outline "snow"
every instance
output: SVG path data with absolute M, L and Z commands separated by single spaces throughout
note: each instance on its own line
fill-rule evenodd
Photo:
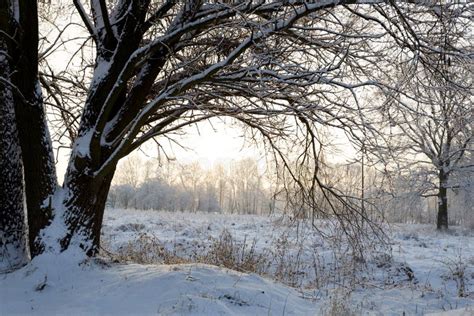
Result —
M 64 211 L 65 209 L 63 203 L 65 199 L 71 192 L 66 189 L 62 188 L 57 188 L 54 194 L 51 198 L 52 208 L 55 213 L 52 222 L 40 232 L 42 241 L 45 246 L 46 244 L 47 251 L 51 253 L 59 253 L 61 248 L 59 241 L 59 237 L 67 235 L 67 229 L 64 218 Z
M 94 134 L 94 130 L 92 129 L 88 129 L 83 135 L 79 135 L 76 140 L 75 143 L 75 151 L 79 157 L 90 157 L 90 146 L 93 134 Z
M 47 255 L 39 260 L 35 260 L 26 268 L 2 277 L 0 294 L 1 300 L 0 315 L 25 314 L 48 315 L 56 314 L 93 315 L 230 315 L 283 314 L 290 315 L 300 315 L 311 314 L 312 308 L 311 301 L 301 298 L 297 291 L 255 275 L 249 275 L 208 265 L 110 265 L 101 266 L 92 262 L 85 262 L 80 265 L 68 260 L 70 254 L 55 256 Z
M 443 312 L 431 313 L 427 315 L 429 316 L 470 316 L 474 315 L 474 309 L 471 305 L 471 307 L 469 307 L 453 310 Z
M 426 316 L 470 316 L 474 315 L 474 309 L 471 305 L 471 307 L 462 308 L 450 310 L 450 311 L 435 313 L 431 313 Z
M 94 76 L 91 82 L 91 87 L 94 88 L 98 85 L 100 81 L 104 79 L 109 73 L 111 65 L 111 62 L 103 59 L 99 58 L 96 63 L 96 66 L 94 70 Z
M 11 2 L 11 7 L 13 14 L 14 20 L 15 18 L 16 23 L 20 24 L 20 8 L 19 1 L 15 0 Z
M 296 225 L 277 216 L 229 215 L 202 213 L 178 213 L 107 209 L 105 216 L 102 241 L 108 253 L 118 254 L 131 244 L 137 250 L 140 236 L 148 236 L 179 257 L 189 259 L 186 264 L 165 264 L 157 257 L 154 264 L 138 264 L 121 260 L 119 264 L 107 256 L 97 260 L 85 259 L 80 251 L 69 250 L 59 255 L 48 253 L 36 258 L 24 268 L 11 273 L 0 275 L 0 315 L 32 314 L 37 315 L 63 314 L 88 315 L 302 315 L 353 313 L 367 315 L 419 315 L 472 315 L 474 304 L 474 232 L 455 228 L 446 233 L 438 233 L 433 227 L 425 225 L 396 225 L 390 228 L 392 259 L 388 259 L 383 252 L 375 252 L 368 256 L 365 272 L 357 272 L 355 276 L 341 276 L 347 257 L 344 247 L 323 239 L 301 221 Z M 255 244 L 255 253 L 264 253 L 271 265 L 265 274 L 245 273 L 201 263 L 189 263 L 191 258 L 205 254 L 222 235 L 224 230 L 234 238 L 234 245 Z M 291 271 L 286 269 L 287 277 L 276 278 L 280 262 L 274 258 L 283 258 L 288 262 L 298 262 Z M 456 266 L 464 269 L 465 297 L 458 297 L 458 282 L 454 274 Z M 317 261 L 320 266 L 316 277 L 313 269 Z M 412 280 L 408 279 L 410 269 L 414 275 Z M 296 274 L 295 278 L 290 278 L 290 272 Z M 318 276 L 319 286 L 314 284 Z

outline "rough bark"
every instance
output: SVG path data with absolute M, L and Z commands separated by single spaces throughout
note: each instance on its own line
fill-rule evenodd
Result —
M 68 248 L 71 243 L 76 243 L 85 251 L 88 256 L 93 256 L 99 251 L 102 222 L 107 198 L 113 176 L 113 172 L 103 177 L 94 178 L 77 172 L 72 170 L 67 176 L 64 187 L 66 194 L 63 203 L 65 210 L 64 217 L 65 223 L 68 228 L 68 234 L 61 239 L 61 248 L 64 250 Z
M 32 257 L 38 254 L 43 250 L 38 236 L 41 229 L 47 226 L 51 219 L 52 214 L 48 199 L 54 192 L 57 186 L 57 181 L 51 141 L 43 107 L 42 94 L 38 79 L 38 14 L 36 1 L 19 0 L 19 18 L 12 34 L 15 40 L 12 51 L 14 71 L 12 81 L 20 93 L 14 94 L 15 111 L 18 128 L 24 168 L 29 234 L 29 244 Z
M 27 262 L 28 256 L 26 241 L 26 231 L 23 184 L 23 173 L 20 155 L 21 155 L 16 126 L 14 118 L 13 103 L 10 96 L 6 98 L 5 85 L 0 88 L 0 133 L 3 137 L 0 137 L 0 238 L 0 270 L 14 268 Z M 2 65 L 0 65 L 0 74 L 2 71 Z
M 7 30 L 10 21 L 6 18 L 9 8 L 3 2 L 0 6 L 0 76 L 0 127 L 0 249 L 0 271 L 12 269 L 25 264 L 28 260 L 28 253 L 26 241 L 26 233 L 27 229 L 25 221 L 24 197 L 23 184 L 23 173 L 20 148 L 14 110 L 13 89 L 10 78 L 9 56 L 7 48 L 7 43 L 8 39 L 4 35 Z
M 448 210 L 447 189 L 446 187 L 448 179 L 448 175 L 443 170 L 439 170 L 439 184 L 438 201 L 437 230 L 444 230 L 448 229 Z

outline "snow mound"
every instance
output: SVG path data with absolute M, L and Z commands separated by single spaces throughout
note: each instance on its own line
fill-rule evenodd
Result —
M 0 275 L 0 315 L 27 314 L 32 315 L 62 315 L 66 314 L 83 315 L 188 315 L 313 315 L 317 312 L 312 301 L 304 298 L 296 290 L 252 274 L 246 274 L 213 266 L 199 264 L 177 265 L 139 265 L 135 264 L 121 265 L 102 264 L 83 260 L 80 266 L 71 254 L 51 255 L 47 254 L 41 256 L 23 268 L 10 274 Z

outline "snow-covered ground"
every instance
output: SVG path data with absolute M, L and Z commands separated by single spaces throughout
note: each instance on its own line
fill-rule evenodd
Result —
M 324 240 L 304 222 L 293 223 L 276 216 L 270 217 L 233 215 L 176 213 L 108 209 L 106 213 L 103 231 L 104 258 L 100 260 L 84 260 L 71 251 L 58 255 L 43 255 L 18 271 L 0 276 L 0 315 L 28 314 L 47 315 L 170 315 L 313 315 L 317 314 L 342 315 L 418 315 L 449 312 L 441 315 L 474 315 L 474 232 L 456 228 L 447 233 L 437 233 L 433 227 L 424 225 L 398 225 L 386 230 L 392 238 L 388 246 L 370 245 L 364 260 L 350 256 L 346 244 L 338 239 Z M 222 266 L 232 267 L 240 272 L 228 269 Z M 206 263 L 220 264 L 220 268 Z

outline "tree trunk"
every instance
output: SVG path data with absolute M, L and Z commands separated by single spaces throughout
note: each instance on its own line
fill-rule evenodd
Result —
M 444 230 L 448 229 L 448 210 L 447 191 L 447 187 L 448 175 L 443 170 L 439 170 L 439 183 L 438 204 L 437 227 L 438 230 Z
M 39 236 L 40 230 L 46 227 L 49 223 L 52 217 L 51 206 L 48 201 L 53 194 L 57 187 L 57 181 L 51 142 L 49 137 L 49 133 L 40 104 L 37 108 L 30 108 L 25 111 L 18 111 L 22 117 L 17 121 L 20 132 L 20 136 L 24 168 L 25 170 L 25 184 L 27 204 L 29 233 L 29 243 L 32 256 L 35 256 L 41 253 L 43 249 Z M 24 126 L 28 123 L 29 127 Z
M 23 183 L 23 173 L 20 148 L 17 129 L 15 120 L 14 105 L 12 89 L 10 82 L 10 71 L 6 41 L 2 34 L 0 34 L 0 77 L 5 81 L 0 81 L 0 271 L 9 270 L 25 264 L 28 260 L 28 253 L 26 241 L 26 231 Z M 0 22 L 0 30 L 5 30 L 4 25 Z M 0 8 L 0 13 L 4 12 L 3 4 Z
M 48 199 L 54 192 L 57 187 L 57 182 L 52 145 L 44 112 L 41 89 L 38 79 L 38 14 L 36 1 L 19 1 L 19 17 L 13 34 L 15 41 L 12 48 L 13 63 L 15 71 L 12 75 L 12 81 L 21 94 L 14 94 L 15 106 L 15 111 L 19 134 L 23 162 L 29 233 L 29 243 L 31 255 L 35 256 L 43 251 L 39 236 L 40 230 L 47 226 L 52 217 L 51 209 L 48 203 Z
M 65 196 L 63 204 L 65 209 L 64 218 L 65 223 L 68 228 L 68 234 L 61 239 L 61 246 L 62 250 L 67 249 L 73 243 L 82 248 L 88 256 L 93 256 L 99 251 L 102 222 L 107 198 L 113 176 L 115 170 L 103 177 L 95 178 L 79 173 L 74 170 L 68 173 L 64 186 L 65 192 Z

